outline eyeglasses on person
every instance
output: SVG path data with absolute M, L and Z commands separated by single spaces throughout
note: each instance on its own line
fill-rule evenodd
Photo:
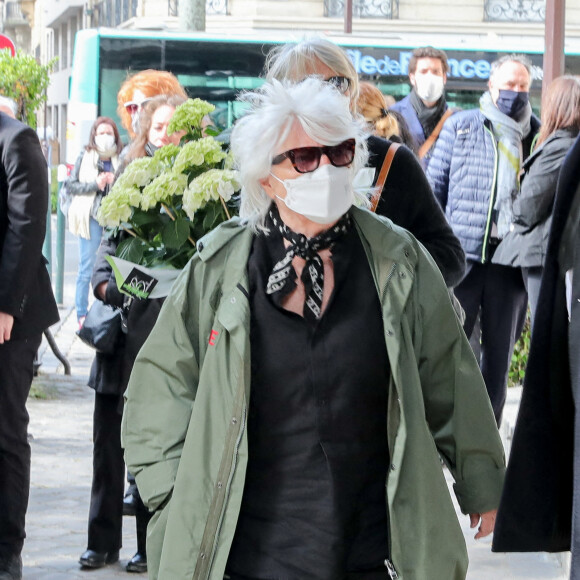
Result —
M 333 146 L 305 147 L 291 149 L 274 157 L 272 161 L 272 165 L 277 165 L 283 162 L 287 158 L 290 160 L 295 170 L 300 173 L 306 173 L 314 171 L 319 167 L 322 154 L 327 156 L 331 164 L 336 167 L 341 167 L 350 165 L 354 159 L 356 143 L 355 139 L 349 139 Z
M 351 84 L 351 80 L 347 77 L 343 76 L 333 76 L 326 79 L 324 81 L 334 86 L 340 93 L 345 94 L 349 89 Z
M 145 104 L 151 100 L 151 98 L 147 98 L 142 101 L 138 103 L 134 101 L 129 101 L 124 104 L 124 106 L 127 111 L 130 115 L 133 115 L 142 109 L 145 105 Z

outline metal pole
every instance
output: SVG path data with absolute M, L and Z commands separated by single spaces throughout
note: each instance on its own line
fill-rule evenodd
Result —
M 565 0 L 547 0 L 546 5 L 545 28 L 545 50 L 543 62 L 543 80 L 542 87 L 543 93 L 553 79 L 564 74 L 565 66 L 564 44 L 565 36 Z
M 65 240 L 66 218 L 61 209 L 60 202 L 60 192 L 64 182 L 67 180 L 67 166 L 64 164 L 59 164 L 57 168 L 57 215 L 56 264 L 57 270 L 55 284 L 55 297 L 58 304 L 63 304 L 64 270 L 65 272 Z
M 48 196 L 48 206 L 46 220 L 46 232 L 44 241 L 43 246 L 43 256 L 48 260 L 47 268 L 52 281 L 52 246 L 51 223 L 51 195 L 50 172 L 49 168 L 47 166 L 47 171 L 49 171 L 49 182 L 47 194 Z
M 57 202 L 57 222 L 56 255 L 56 269 L 55 292 L 55 297 L 58 304 L 63 304 L 64 269 L 65 249 L 65 217 L 60 208 L 60 206 Z M 58 183 L 58 191 L 60 191 L 61 183 Z
M 344 24 L 344 31 L 347 35 L 352 33 L 352 19 L 353 5 L 352 0 L 347 0 L 345 1 Z

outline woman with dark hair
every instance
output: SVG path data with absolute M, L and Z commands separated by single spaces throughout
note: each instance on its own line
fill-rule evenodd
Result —
M 417 152 L 416 144 L 404 118 L 400 113 L 389 109 L 386 99 L 382 92 L 374 84 L 364 81 L 359 81 L 359 94 L 356 106 L 357 110 L 365 119 L 374 135 L 396 142 L 402 143 L 414 152 Z
M 564 159 L 580 131 L 580 77 L 567 75 L 554 79 L 543 96 L 541 116 L 542 123 L 534 152 L 529 156 L 524 165 L 519 194 L 513 204 L 513 221 L 510 232 L 503 238 L 495 253 L 492 262 L 521 268 L 528 295 L 531 315 L 533 322 L 537 305 L 551 225 L 555 193 L 561 166 Z
M 495 552 L 571 552 L 570 580 L 580 580 L 580 273 L 580 135 L 562 162 L 553 204 L 552 219 L 537 310 L 532 334 L 523 390 L 492 547 Z
M 81 327 L 88 310 L 88 299 L 90 280 L 100 242 L 102 231 L 96 217 L 102 198 L 108 193 L 118 166 L 118 156 L 123 147 L 115 121 L 108 117 L 98 117 L 92 126 L 88 144 L 79 156 L 66 185 L 68 191 L 73 197 L 67 215 L 69 231 L 79 238 L 79 265 L 76 284 L 75 303 L 78 322 Z
M 115 254 L 118 245 L 127 234 L 122 233 L 117 236 L 104 236 L 99 249 L 92 280 L 95 298 L 125 309 L 127 329 L 123 342 L 112 356 L 97 352 L 90 373 L 89 386 L 95 390 L 93 479 L 88 531 L 88 549 L 79 557 L 82 568 L 99 568 L 118 561 L 122 538 L 123 492 L 125 469 L 120 440 L 120 429 L 123 397 L 136 355 L 155 322 L 162 303 L 162 299 L 138 300 L 132 301 L 118 290 L 110 264 L 106 261 L 106 257 Z M 167 127 L 176 107 L 186 101 L 181 95 L 160 95 L 149 100 L 140 116 L 140 129 L 124 160 L 124 166 L 119 169 L 119 173 L 134 159 L 153 155 L 157 149 L 170 143 L 178 144 L 183 133 L 167 134 Z M 141 500 L 136 486 L 130 486 L 128 491 L 134 508 L 137 532 L 137 551 L 126 566 L 128 572 L 145 572 L 147 568 L 146 531 L 150 515 Z

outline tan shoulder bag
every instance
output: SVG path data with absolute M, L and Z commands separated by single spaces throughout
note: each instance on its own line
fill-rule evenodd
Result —
M 423 159 L 432 147 L 439 136 L 442 129 L 444 122 L 457 110 L 455 109 L 448 108 L 443 115 L 437 124 L 432 132 L 427 139 L 419 149 L 417 154 L 419 159 Z
M 372 197 L 370 210 L 375 213 L 382 194 L 383 188 L 387 178 L 394 156 L 400 145 L 400 143 L 391 142 L 391 144 L 385 156 L 379 175 L 375 184 L 375 192 Z

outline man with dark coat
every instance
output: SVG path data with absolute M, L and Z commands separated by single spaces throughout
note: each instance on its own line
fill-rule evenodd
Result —
M 523 390 L 502 499 L 497 519 L 492 549 L 497 552 L 572 551 L 571 580 L 580 580 L 580 413 L 578 401 L 580 396 L 580 138 L 578 138 L 563 163 L 557 188 L 547 253 Z
M 25 536 L 25 515 L 28 502 L 30 475 L 30 448 L 27 438 L 28 413 L 25 406 L 33 376 L 33 361 L 40 344 L 43 330 L 58 321 L 59 317 L 41 247 L 45 236 L 48 198 L 47 166 L 37 136 L 31 128 L 0 112 L 0 580 L 19 580 L 22 576 L 21 553 Z

